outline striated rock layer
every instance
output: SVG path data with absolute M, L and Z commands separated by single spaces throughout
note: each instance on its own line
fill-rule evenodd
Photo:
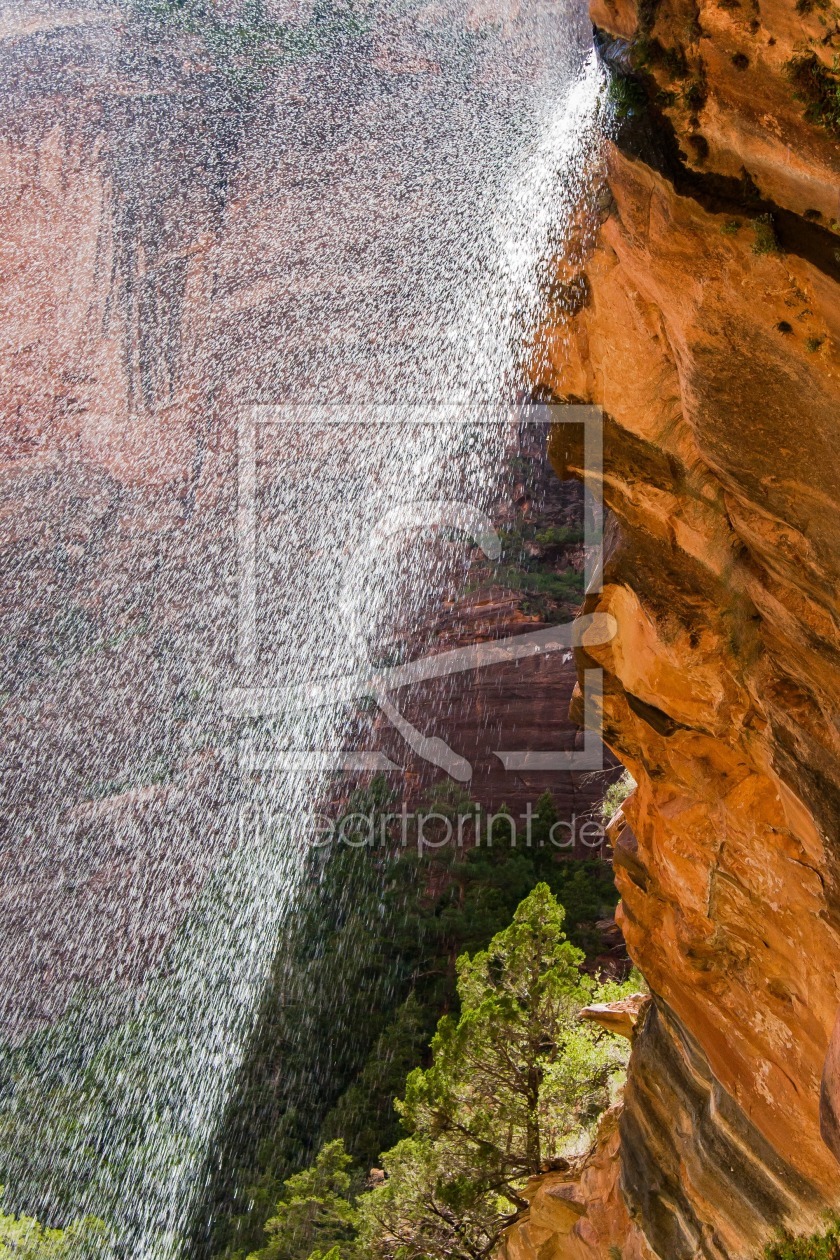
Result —
M 510 1228 L 498 1253 L 498 1260 L 606 1260 L 614 1260 L 616 1239 L 620 1239 L 622 1260 L 656 1260 L 641 1231 L 631 1221 L 620 1187 L 620 1107 L 609 1110 L 602 1118 L 592 1151 L 581 1167 L 566 1172 L 552 1172 L 530 1180 L 524 1192 L 529 1204 L 528 1212 Z
M 838 652 L 840 273 L 838 123 L 802 78 L 830 87 L 838 33 L 833 11 L 782 0 L 647 4 L 638 10 L 623 0 L 596 0 L 593 14 L 608 54 L 630 72 L 615 92 L 624 114 L 608 152 L 603 222 L 584 269 L 583 305 L 546 319 L 538 384 L 543 394 L 605 407 L 604 493 L 618 529 L 602 592 L 588 603 L 616 617 L 618 635 L 577 663 L 603 667 L 605 737 L 639 782 L 614 831 L 622 923 L 630 952 L 654 990 L 655 1006 L 634 1049 L 621 1132 L 621 1179 L 630 1215 L 662 1259 L 757 1256 L 776 1225 L 810 1232 L 826 1205 L 840 1206 L 837 1125 L 840 1055 L 834 1046 L 821 1084 L 840 999 Z M 563 425 L 554 438 L 553 459 L 561 476 L 582 475 L 582 454 Z

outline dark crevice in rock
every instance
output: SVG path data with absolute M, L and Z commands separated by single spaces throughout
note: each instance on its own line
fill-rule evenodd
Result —
M 638 840 L 629 825 L 625 825 L 620 834 L 613 844 L 613 860 L 614 866 L 622 868 L 633 883 L 638 888 L 644 893 L 648 893 L 650 886 L 650 875 L 638 855 Z M 625 904 L 624 911 L 628 912 Z
M 666 738 L 671 737 L 678 729 L 686 730 L 690 728 L 672 718 L 662 710 L 646 702 L 629 692 L 625 692 L 627 703 L 632 712 L 649 726 L 658 734 Z
M 782 780 L 790 785 L 799 798 L 808 802 L 832 856 L 840 865 L 840 836 L 836 822 L 840 814 L 840 790 L 836 778 L 836 765 L 829 750 L 816 742 L 802 725 L 778 706 L 773 706 L 768 713 L 773 734 L 774 768 Z M 836 922 L 840 928 L 840 911 Z M 835 873 L 840 877 L 840 869 Z

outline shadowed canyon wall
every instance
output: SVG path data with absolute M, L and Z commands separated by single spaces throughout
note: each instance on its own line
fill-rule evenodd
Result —
M 777 1225 L 810 1233 L 826 1205 L 839 1205 L 836 1050 L 821 1081 L 840 999 L 840 945 L 837 589 L 840 533 L 837 438 L 840 367 L 839 122 L 828 106 L 836 87 L 837 10 L 788 0 L 633 3 L 596 0 L 591 11 L 607 58 L 617 70 L 617 128 L 608 151 L 600 230 L 581 275 L 563 274 L 585 297 L 574 310 L 547 313 L 540 387 L 549 396 L 602 404 L 606 423 L 603 487 L 616 529 L 602 593 L 588 604 L 615 616 L 620 630 L 611 644 L 580 655 L 578 665 L 603 666 L 605 737 L 639 782 L 612 831 L 622 924 L 631 954 L 651 985 L 655 1004 L 635 1042 L 613 1174 L 619 1178 L 633 1226 L 630 1235 L 600 1230 L 585 1255 L 636 1254 L 639 1229 L 661 1260 L 756 1257 Z M 553 459 L 560 476 L 581 475 L 582 456 L 563 425 L 554 440 Z

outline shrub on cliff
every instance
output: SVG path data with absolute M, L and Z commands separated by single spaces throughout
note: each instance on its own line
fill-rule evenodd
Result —
M 608 787 L 601 804 L 601 816 L 604 824 L 608 823 L 616 814 L 630 794 L 636 788 L 636 783 L 629 770 L 625 769 L 619 779 Z
M 527 1205 L 521 1192 L 528 1177 L 576 1152 L 587 1141 L 596 1118 L 607 1105 L 626 1062 L 627 1043 L 578 1018 L 580 1009 L 593 1000 L 609 1000 L 622 991 L 619 985 L 601 985 L 579 970 L 584 955 L 567 940 L 563 931 L 564 912 L 546 884 L 539 884 L 517 908 L 512 925 L 495 936 L 487 950 L 457 960 L 461 1016 L 441 1019 L 432 1046 L 432 1065 L 410 1073 L 399 1109 L 411 1135 L 382 1157 L 387 1179 L 360 1202 L 362 1254 L 394 1260 L 410 1255 L 469 1260 L 491 1255 L 506 1225 Z
M 785 64 L 785 72 L 794 89 L 794 97 L 805 106 L 805 116 L 808 121 L 824 127 L 836 135 L 840 134 L 840 58 L 835 57 L 829 70 L 812 50 L 796 55 Z
M 765 1248 L 763 1255 L 765 1260 L 840 1260 L 840 1216 L 830 1215 L 825 1231 L 818 1234 L 796 1237 L 786 1230 L 781 1231 L 776 1239 Z

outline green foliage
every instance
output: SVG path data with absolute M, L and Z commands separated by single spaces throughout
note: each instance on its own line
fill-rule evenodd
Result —
M 776 1239 L 765 1247 L 763 1254 L 764 1260 L 840 1260 L 840 1216 L 832 1213 L 827 1219 L 827 1226 L 824 1232 L 807 1236 L 795 1236 L 786 1230 L 779 1231 Z
M 554 603 L 577 606 L 583 596 L 583 573 L 570 567 L 559 574 L 547 566 L 543 567 L 533 564 L 529 569 L 501 566 L 497 566 L 496 577 L 500 584 L 511 590 L 546 598 Z
M 723 235 L 736 235 L 742 226 L 741 220 L 737 219 L 729 219 L 722 225 L 720 230 Z
M 794 97 L 805 106 L 804 114 L 807 120 L 826 129 L 836 135 L 840 135 L 840 58 L 835 56 L 831 70 L 822 63 L 813 51 L 795 55 L 786 63 L 785 73 L 794 90 Z
M 356 1198 L 350 1160 L 340 1139 L 324 1144 L 310 1169 L 286 1179 L 265 1230 L 269 1241 L 248 1260 L 438 1260 L 490 1260 L 504 1228 L 527 1206 L 521 1193 L 528 1176 L 581 1147 L 622 1076 L 628 1053 L 627 1042 L 579 1019 L 580 1007 L 594 1000 L 613 1000 L 630 986 L 602 985 L 581 971 L 583 956 L 564 936 L 564 912 L 545 883 L 539 883 L 518 906 L 509 925 L 493 937 L 488 948 L 457 959 L 458 1014 L 442 1018 L 432 1042 L 430 1066 L 409 1072 L 398 1108 L 408 1134 L 381 1157 L 385 1179 Z M 399 1012 L 405 1034 L 402 1054 L 410 1056 L 418 1024 L 418 1005 L 412 997 Z M 378 1054 L 387 1046 L 387 1036 L 378 1040 Z
M 753 222 L 755 236 L 752 248 L 753 253 L 759 255 L 782 252 L 776 233 L 774 221 L 772 215 L 768 213 L 758 216 Z
M 608 787 L 601 805 L 601 813 L 602 819 L 605 824 L 609 822 L 636 786 L 636 782 L 629 771 L 625 769 L 620 778 Z
M 432 1046 L 433 1065 L 427 1070 L 416 1069 L 408 1078 L 401 1114 L 410 1131 L 431 1136 L 456 1133 L 492 1159 L 500 1186 L 537 1173 L 545 1160 L 559 1155 L 569 1133 L 579 1130 L 582 1118 L 591 1112 L 591 1091 L 603 1084 L 597 1050 L 606 1044 L 599 1031 L 578 1019 L 579 1010 L 593 998 L 595 982 L 579 970 L 585 956 L 567 940 L 562 930 L 565 913 L 545 883 L 539 883 L 516 910 L 512 925 L 495 936 L 487 950 L 457 960 L 460 1017 L 446 1016 L 440 1022 Z
M 640 71 L 644 70 L 656 63 L 661 47 L 657 40 L 651 38 L 648 34 L 640 33 L 631 46 L 630 52 L 633 68 Z
M 442 1138 L 435 1141 L 421 1135 L 405 1139 L 382 1157 L 387 1179 L 360 1202 L 361 1240 L 360 1253 L 368 1260 L 414 1260 L 488 1260 L 494 1253 L 504 1224 L 514 1221 L 518 1205 L 486 1187 L 476 1166 L 462 1146 Z
M 369 1168 L 375 1164 L 382 1150 L 396 1143 L 400 1137 L 399 1120 L 393 1103 L 402 1090 L 407 1075 L 421 1059 L 429 1039 L 428 1031 L 429 1017 L 413 990 L 397 1011 L 394 1019 L 377 1039 L 362 1070 L 326 1116 L 320 1130 L 321 1140 L 330 1140 L 341 1135 L 351 1144 L 355 1156 L 363 1166 Z
M 403 940 L 410 939 L 408 922 L 423 890 L 417 881 L 422 872 L 403 869 L 399 849 L 354 849 L 339 845 L 310 851 L 294 923 L 290 923 L 266 993 L 255 1036 L 234 1093 L 235 1100 L 222 1123 L 224 1146 L 211 1209 L 219 1222 L 206 1250 L 223 1256 L 243 1255 L 261 1244 L 263 1226 L 272 1211 L 285 1179 L 310 1161 L 321 1142 L 320 1125 L 362 1071 L 373 1048 L 411 989 L 416 953 L 402 956 Z M 345 813 L 373 814 L 378 829 L 393 800 L 385 781 L 378 780 L 349 799 Z M 357 1136 L 350 1120 L 346 1131 L 334 1126 L 330 1137 Z M 363 1149 L 382 1150 L 377 1141 L 366 1138 Z M 357 1155 L 354 1140 L 347 1145 Z M 424 1026 L 421 1044 L 429 1034 Z
M 342 1141 L 338 1140 L 325 1144 L 318 1154 L 313 1166 L 285 1180 L 274 1214 L 266 1223 L 265 1230 L 269 1240 L 266 1246 L 252 1255 L 252 1260 L 325 1260 L 343 1255 L 340 1244 L 352 1242 L 356 1232 L 357 1213 L 351 1201 L 352 1178 L 349 1171 L 352 1161 L 345 1151 Z
M 683 79 L 687 77 L 688 67 L 684 51 L 681 47 L 668 48 L 663 46 L 661 53 L 660 62 L 672 78 Z
M 552 525 L 545 528 L 536 530 L 534 534 L 534 540 L 541 548 L 558 548 L 584 542 L 584 532 L 582 528 L 575 526 L 566 526 Z
M 107 1234 L 104 1224 L 92 1216 L 76 1222 L 64 1229 L 47 1228 L 31 1217 L 14 1217 L 0 1212 L 0 1260 L 91 1260 L 101 1253 Z
M 229 1111 L 220 1118 L 220 1138 L 212 1155 L 216 1179 L 205 1214 L 218 1222 L 214 1235 L 195 1239 L 194 1255 L 244 1256 L 264 1243 L 263 1226 L 273 1213 L 285 1180 L 311 1161 L 322 1142 L 342 1138 L 348 1152 L 366 1168 L 401 1137 L 392 1100 L 401 1093 L 408 1071 L 421 1061 L 440 1015 L 458 1010 L 456 958 L 485 948 L 537 882 L 543 879 L 567 906 L 566 928 L 573 943 L 595 955 L 602 945 L 594 922 L 611 914 L 617 898 L 608 862 L 568 860 L 548 839 L 557 816 L 549 793 L 538 801 L 528 846 L 521 819 L 515 847 L 504 815 L 492 827 L 493 843 L 470 848 L 447 847 L 418 854 L 415 845 L 400 847 L 398 821 L 385 848 L 355 850 L 339 846 L 309 852 L 295 919 L 288 926 Z M 130 1153 L 142 1148 L 147 1102 L 159 1087 L 148 1079 L 146 1044 L 156 1013 L 169 1009 L 164 973 L 138 997 L 117 988 L 79 996 L 62 1019 L 16 1046 L 0 1048 L 0 1182 L 32 1188 L 27 1210 L 38 1216 L 43 1201 L 61 1222 L 82 1216 L 90 1203 L 122 1230 L 131 1207 L 119 1190 Z M 393 801 L 384 781 L 376 781 L 348 802 L 347 811 L 373 812 L 377 835 Z M 464 797 L 437 794 L 434 809 L 456 815 L 470 806 Z M 80 1144 L 79 1132 L 112 1137 Z M 123 1118 L 116 1136 L 110 1121 L 116 1112 Z
M 560 608 L 577 609 L 583 596 L 583 572 L 564 561 L 566 548 L 582 543 L 585 535 L 579 526 L 557 525 L 540 526 L 535 523 L 521 523 L 501 531 L 502 554 L 493 571 L 493 581 L 509 590 L 533 597 L 524 601 L 523 608 L 528 613 L 545 615 Z
M 26 1186 L 29 1194 L 28 1211 L 40 1212 L 42 1203 L 50 1202 L 51 1215 L 66 1221 L 83 1214 L 84 1208 L 76 1198 L 80 1185 L 87 1200 L 100 1203 L 100 1212 L 110 1218 L 112 1207 L 106 1188 L 112 1177 L 100 1150 L 78 1144 L 78 1133 L 85 1122 L 89 1132 L 104 1132 L 109 1118 L 118 1108 L 119 1085 L 111 1072 L 114 1041 L 124 1046 L 133 1026 L 134 1011 L 129 997 L 113 988 L 93 994 L 78 993 L 61 1019 L 14 1046 L 0 1045 L 0 1181 L 11 1187 Z M 115 1142 L 108 1154 L 117 1162 L 122 1154 Z M 142 1082 L 140 1060 L 133 1080 Z
M 579 1019 L 580 1008 L 594 1000 L 610 1000 L 624 990 L 618 985 L 602 986 L 579 970 L 584 956 L 564 937 L 564 911 L 543 882 L 519 905 L 510 926 L 495 936 L 486 950 L 459 958 L 457 966 L 460 1015 L 443 1017 L 432 1042 L 432 1066 L 411 1072 L 399 1110 L 410 1135 L 382 1158 L 388 1179 L 360 1202 L 362 1255 L 394 1260 L 414 1255 L 431 1260 L 490 1256 L 505 1227 L 526 1205 L 521 1192 L 527 1178 L 586 1143 L 598 1114 L 608 1105 L 626 1063 L 628 1048 L 625 1041 Z
M 644 88 L 639 81 L 627 76 L 612 75 L 608 88 L 608 98 L 614 109 L 615 116 L 619 121 L 634 116 L 641 112 L 646 103 L 646 96 Z
M 559 564 L 563 562 L 564 549 L 583 542 L 583 530 L 575 525 L 548 525 L 542 528 L 535 524 L 520 524 L 501 532 L 501 556 L 492 573 L 492 580 L 501 586 L 535 598 L 525 602 L 525 611 L 543 615 L 558 606 L 576 610 L 583 597 L 583 573 L 567 563 L 560 571 Z
M 688 76 L 688 65 L 684 50 L 681 46 L 666 47 L 657 39 L 652 37 L 648 33 L 640 35 L 632 46 L 631 53 L 634 67 L 638 69 L 647 69 L 655 66 L 663 69 L 672 80 L 682 80 Z M 640 32 L 643 27 L 643 22 L 640 14 Z

